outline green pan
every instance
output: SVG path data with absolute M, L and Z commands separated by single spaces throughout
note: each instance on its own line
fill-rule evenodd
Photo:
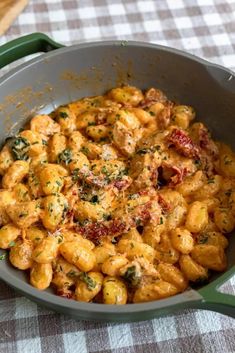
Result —
M 0 68 L 29 54 L 47 52 L 19 66 L 3 76 L 0 82 L 0 138 L 3 143 L 6 136 L 18 130 L 29 116 L 35 112 L 48 113 L 60 105 L 84 96 L 102 94 L 112 87 L 122 83 L 134 85 L 143 89 L 154 86 L 164 90 L 170 98 L 191 105 L 196 108 L 198 118 L 210 127 L 214 137 L 223 140 L 235 148 L 234 129 L 233 125 L 235 117 L 235 77 L 234 73 L 222 67 L 215 65 L 191 55 L 174 49 L 146 43 L 117 41 L 88 43 L 64 48 L 39 32 L 13 41 L 0 47 Z M 0 261 L 0 278 L 21 293 L 39 304 L 51 309 L 74 317 L 78 319 L 112 321 L 133 321 L 150 319 L 187 308 L 195 308 L 212 310 L 235 317 L 235 296 L 219 293 L 220 286 L 235 273 L 235 237 L 231 235 L 228 251 L 228 271 L 213 277 L 211 283 L 196 290 L 190 290 L 170 298 L 142 304 L 130 304 L 123 306 L 118 306 L 98 304 L 88 304 L 62 298 L 55 295 L 50 291 L 40 292 L 28 284 L 26 273 L 12 268 L 7 259 Z

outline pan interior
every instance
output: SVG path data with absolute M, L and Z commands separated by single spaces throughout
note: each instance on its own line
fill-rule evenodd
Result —
M 229 144 L 235 149 L 235 144 L 233 123 L 235 118 L 235 77 L 228 71 L 224 69 L 186 55 L 181 55 L 177 52 L 152 45 L 133 43 L 124 44 L 120 43 L 106 43 L 96 43 L 62 49 L 35 59 L 4 77 L 0 85 L 0 141 L 3 142 L 8 135 L 14 133 L 35 113 L 47 113 L 53 110 L 58 106 L 86 96 L 102 94 L 112 87 L 125 83 L 144 89 L 151 87 L 156 87 L 164 91 L 170 99 L 192 106 L 197 110 L 197 120 L 204 122 L 210 129 L 214 138 L 221 140 Z M 229 236 L 230 245 L 227 251 L 229 269 L 235 262 L 235 237 Z M 6 267 L 11 274 L 26 281 L 28 276 L 22 271 L 17 271 L 6 261 L 2 261 L 1 266 Z

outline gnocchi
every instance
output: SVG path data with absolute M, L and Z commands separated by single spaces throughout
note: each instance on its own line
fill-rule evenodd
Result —
M 38 114 L 15 136 L 8 138 L 0 151 L 0 172 L 1 178 L 0 201 L 0 248 L 9 251 L 9 260 L 14 267 L 28 272 L 30 284 L 41 291 L 53 286 L 57 295 L 79 301 L 118 305 L 151 301 L 169 297 L 186 290 L 192 284 L 199 285 L 210 278 L 211 271 L 221 272 L 227 268 L 226 249 L 229 244 L 227 235 L 235 229 L 235 155 L 231 148 L 221 143 L 213 141 L 206 127 L 201 123 L 193 123 L 196 113 L 192 107 L 169 101 L 163 92 L 154 88 L 144 91 L 132 86 L 120 86 L 112 89 L 103 96 L 87 97 L 60 107 L 50 114 Z

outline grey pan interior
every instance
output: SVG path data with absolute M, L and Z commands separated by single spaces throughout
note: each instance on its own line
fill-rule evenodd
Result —
M 29 62 L 18 67 L 2 78 L 0 85 L 0 138 L 3 142 L 7 135 L 17 131 L 29 116 L 35 112 L 50 112 L 60 105 L 84 96 L 102 94 L 111 87 L 124 83 L 135 85 L 143 89 L 154 86 L 161 89 L 172 99 L 192 106 L 196 108 L 198 120 L 205 122 L 211 129 L 213 136 L 226 142 L 235 147 L 234 134 L 235 94 L 235 75 L 230 71 L 179 51 L 160 46 L 136 42 L 128 42 L 126 46 L 119 42 L 99 42 L 60 49 L 43 55 Z M 172 298 L 145 304 L 128 305 L 119 307 L 96 304 L 86 304 L 60 298 L 48 292 L 39 292 L 27 284 L 27 279 L 25 274 L 12 268 L 7 260 L 0 263 L 0 277 L 12 286 L 38 303 L 80 319 L 89 319 L 123 321 L 143 320 L 172 312 L 187 307 L 206 307 L 200 294 L 192 290 Z M 234 266 L 235 239 L 231 236 L 230 246 L 228 251 L 229 267 Z

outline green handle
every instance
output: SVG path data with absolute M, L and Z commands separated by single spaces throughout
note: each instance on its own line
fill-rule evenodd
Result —
M 34 33 L 11 41 L 5 44 L 0 47 L 0 69 L 7 65 L 25 56 L 39 52 L 47 52 L 63 47 L 63 45 L 55 42 L 46 35 L 42 33 Z
M 219 292 L 218 289 L 230 278 L 234 275 L 235 271 L 235 266 L 232 267 L 232 268 L 223 275 L 221 276 L 216 280 L 212 282 L 198 291 L 202 296 L 203 297 L 202 308 L 203 308 L 219 312 L 235 318 L 235 296 L 233 295 L 228 294 Z

